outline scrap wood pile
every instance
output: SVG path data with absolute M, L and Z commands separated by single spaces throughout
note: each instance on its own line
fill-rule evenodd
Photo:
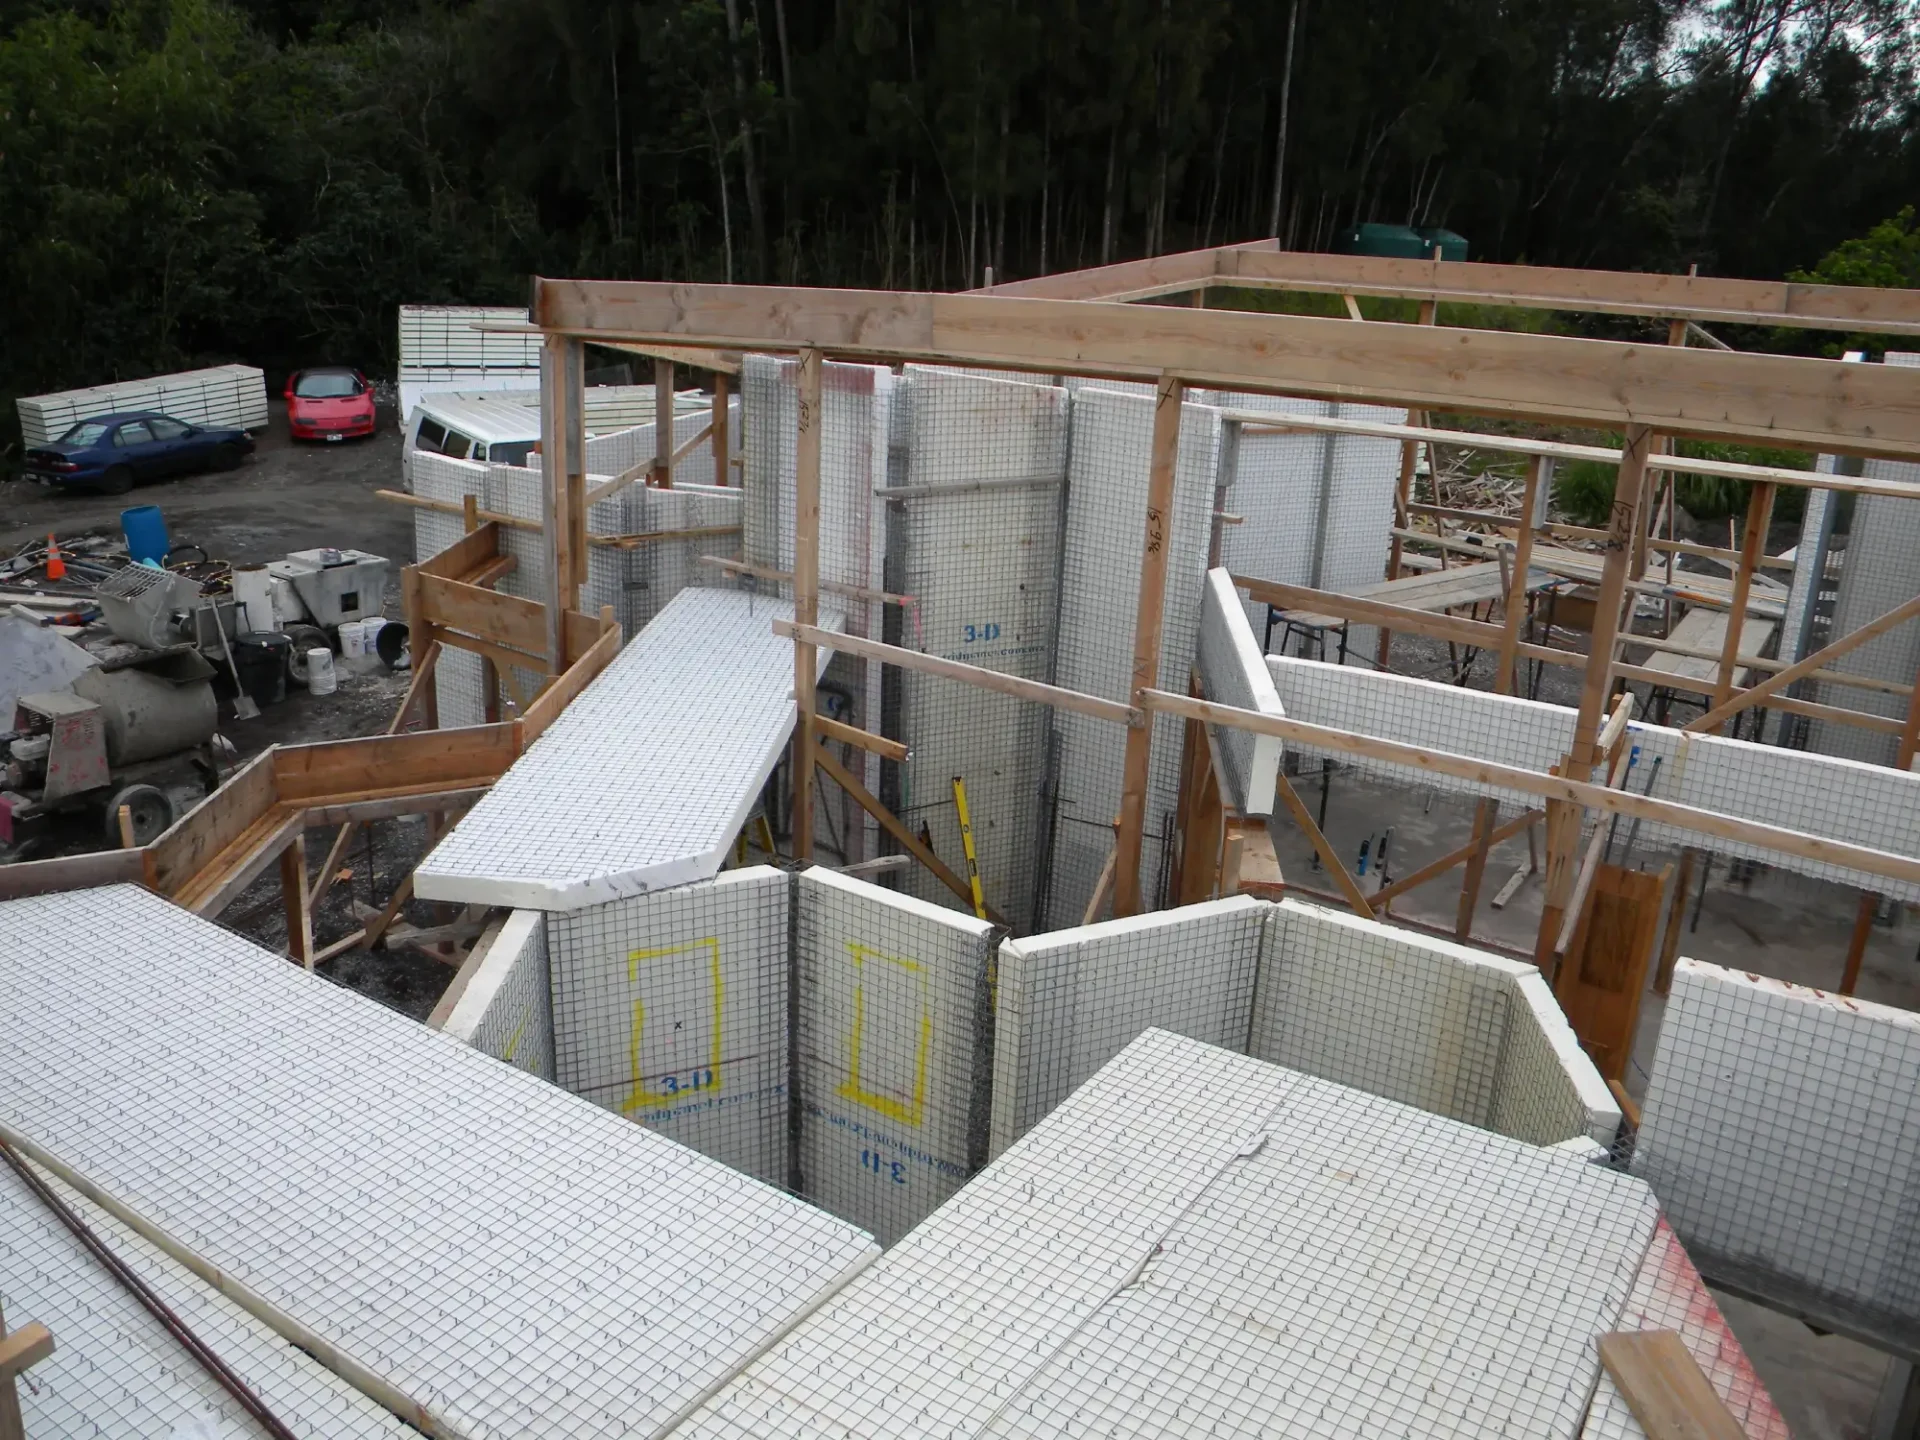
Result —
M 95 597 L 98 586 L 133 562 L 121 533 L 96 529 L 62 537 L 54 534 L 25 543 L 0 562 L 0 607 L 17 605 L 42 613 L 48 623 L 83 625 L 100 616 Z M 204 596 L 222 596 L 231 591 L 231 566 L 225 561 L 211 561 L 201 547 L 183 544 L 168 551 L 166 570 L 199 583 Z

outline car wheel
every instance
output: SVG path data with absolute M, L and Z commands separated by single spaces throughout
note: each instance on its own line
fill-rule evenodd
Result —
M 291 652 L 289 656 L 289 677 L 293 684 L 302 688 L 309 685 L 308 650 L 315 648 L 331 648 L 324 631 L 310 624 L 295 624 L 287 627 L 286 633 L 291 643 Z
M 213 458 L 214 468 L 219 471 L 232 471 L 240 467 L 244 458 L 243 452 L 236 446 L 230 443 L 225 443 L 216 447 Z
M 175 818 L 173 802 L 163 789 L 149 784 L 132 784 L 118 791 L 107 804 L 105 811 L 105 832 L 111 844 L 119 846 L 121 838 L 117 814 L 122 807 L 128 808 L 134 844 L 139 847 L 149 844 L 170 827 Z
M 110 468 L 103 477 L 99 487 L 104 493 L 112 495 L 124 495 L 132 490 L 134 483 L 134 477 L 130 468 L 123 465 L 117 465 Z

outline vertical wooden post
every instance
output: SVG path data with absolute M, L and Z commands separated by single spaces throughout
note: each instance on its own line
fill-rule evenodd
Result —
M 1402 441 L 1400 468 L 1397 481 L 1395 511 L 1395 530 L 1411 528 L 1410 507 L 1420 442 Z M 1400 579 L 1404 548 L 1404 539 L 1397 533 L 1391 538 L 1386 580 Z M 1390 651 L 1391 631 L 1383 626 L 1378 635 L 1376 662 L 1381 668 L 1386 667 Z M 1437 320 L 1437 301 L 1420 302 L 1418 324 L 1433 325 Z M 1425 412 L 1408 412 L 1408 424 L 1415 426 L 1425 425 L 1427 418 Z
M 279 859 L 280 880 L 287 926 L 290 957 L 308 969 L 313 969 L 314 942 L 307 876 L 305 836 L 301 831 L 282 852 Z
M 564 400 L 562 441 L 565 448 L 567 511 L 570 528 L 569 550 L 572 566 L 566 597 L 566 609 L 580 609 L 580 593 L 586 583 L 589 559 L 585 472 L 585 366 L 584 343 L 576 339 L 567 340 L 563 378 Z M 568 664 L 563 645 L 559 668 L 552 673 L 562 673 Z
M 1768 482 L 1757 482 L 1751 490 L 1739 564 L 1734 578 L 1728 629 L 1723 643 L 1713 699 L 1715 709 L 1726 702 L 1732 694 L 1756 563 L 1763 554 L 1774 502 L 1775 486 Z
M 1700 853 L 1694 846 L 1683 849 L 1678 874 L 1674 882 L 1669 911 L 1663 936 L 1660 955 L 1653 984 L 1654 992 L 1664 997 L 1669 993 L 1677 959 L 1694 869 Z
M 730 430 L 729 411 L 730 377 L 723 372 L 716 372 L 713 383 L 711 448 L 714 457 L 715 473 L 714 484 L 725 487 L 730 482 Z
M 1612 670 L 1626 597 L 1634 537 L 1645 489 L 1646 464 L 1657 436 L 1644 424 L 1630 424 L 1626 429 L 1609 524 L 1609 532 L 1571 752 L 1559 768 L 1561 774 L 1579 781 L 1589 781 L 1600 756 L 1595 742 L 1612 688 Z M 1534 958 L 1543 968 L 1555 951 L 1575 883 L 1575 855 L 1580 839 L 1581 808 L 1571 802 L 1548 800 L 1545 805 L 1547 853 L 1544 904 Z
M 16 1385 L 18 1375 L 55 1351 L 54 1339 L 43 1324 L 29 1322 L 9 1334 L 3 1316 L 0 1316 L 0 1440 L 27 1440 Z
M 796 623 L 813 627 L 818 621 L 819 542 L 823 355 L 818 349 L 802 349 L 799 362 L 795 500 L 794 598 Z M 813 853 L 813 780 L 815 745 L 813 735 L 817 657 L 815 645 L 796 640 L 794 693 L 797 710 L 792 768 L 792 841 L 795 860 L 811 861 Z
M 402 567 L 400 583 L 403 612 L 408 628 L 408 647 L 411 666 L 420 667 L 436 642 L 434 628 L 426 618 L 421 582 L 414 566 Z M 421 689 L 422 724 L 425 729 L 438 729 L 437 686 L 430 677 Z
M 1163 373 L 1157 385 L 1143 551 L 1134 635 L 1134 648 L 1129 700 L 1141 689 L 1155 686 L 1158 678 L 1169 544 L 1184 384 L 1177 378 Z M 1138 913 L 1142 902 L 1140 881 L 1153 722 L 1150 716 L 1127 733 L 1116 854 L 1113 912 L 1116 918 Z
M 578 604 L 578 589 L 585 572 L 584 455 L 584 353 L 581 341 L 550 334 L 543 341 L 541 365 L 542 400 L 541 415 L 543 522 L 550 576 L 547 599 L 549 673 L 557 675 L 566 669 L 564 612 Z
M 649 483 L 659 488 L 672 488 L 672 460 L 674 444 L 674 364 L 668 360 L 656 357 L 654 365 L 655 454 Z

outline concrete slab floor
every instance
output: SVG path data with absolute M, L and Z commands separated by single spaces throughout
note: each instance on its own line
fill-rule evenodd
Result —
M 1839 982 L 1859 897 L 1852 889 L 1776 870 L 1764 870 L 1745 883 L 1730 883 L 1728 864 L 1713 863 L 1696 924 L 1691 894 L 1680 955 L 1820 988 L 1831 988 Z M 1819 1337 L 1800 1322 L 1723 1294 L 1718 1300 L 1796 1436 L 1806 1440 L 1848 1440 L 1866 1435 L 1887 1362 L 1883 1354 L 1838 1336 Z M 1380 781 L 1343 767 L 1333 772 L 1324 830 L 1337 855 L 1354 871 L 1363 841 L 1373 858 L 1389 829 L 1388 881 L 1469 842 L 1476 801 L 1472 797 Z M 1530 863 L 1526 838 L 1516 837 L 1493 848 L 1472 929 L 1475 943 L 1530 959 L 1542 903 L 1541 876 L 1531 873 L 1505 908 L 1494 910 L 1489 902 L 1513 874 Z M 1857 992 L 1863 998 L 1920 1012 L 1920 922 L 1899 906 L 1892 925 L 1874 927 Z M 1453 932 L 1464 870 L 1458 868 L 1396 898 L 1389 917 Z M 1333 879 L 1315 867 L 1311 843 L 1282 813 L 1270 827 L 1287 886 L 1328 892 L 1325 903 L 1340 904 Z M 1643 998 L 1627 1086 L 1636 1099 L 1644 1096 L 1664 1006 L 1650 986 Z M 1624 862 L 1628 825 L 1620 825 L 1611 860 L 1654 871 L 1679 860 L 1679 852 L 1637 844 Z M 1311 813 L 1319 812 L 1322 782 L 1318 760 L 1292 781 Z M 1361 886 L 1370 893 L 1383 884 L 1374 863 Z

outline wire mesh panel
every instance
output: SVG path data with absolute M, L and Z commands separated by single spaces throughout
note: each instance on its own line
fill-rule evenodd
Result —
M 698 1412 L 684 1430 L 700 1440 L 860 1436 L 1525 1435 L 1578 1435 L 1600 1370 L 1594 1339 L 1618 1323 L 1654 1233 L 1658 1210 L 1645 1185 L 1609 1170 L 1153 1029 L 1129 1046 L 935 1216 Z
M 797 1081 L 802 1108 L 799 1165 L 805 1197 L 892 1245 L 959 1189 L 967 1174 L 970 1114 L 983 1042 L 976 1021 L 993 929 L 989 924 L 817 867 L 801 873 L 796 882 L 795 948 Z
M 0 1048 L 0 1120 L 387 1384 L 437 1433 L 481 1437 L 662 1433 L 871 1258 L 868 1237 L 779 1192 L 493 1060 L 130 885 L 0 904 L 0 1011 L 9 1017 L 8 1043 Z
M 915 601 L 902 618 L 901 643 L 953 660 L 1044 682 L 1052 677 L 1062 488 L 1066 478 L 1066 404 L 1064 391 L 907 367 L 911 420 L 905 471 L 889 496 L 902 591 Z M 1031 929 L 1040 858 L 1040 789 L 1045 778 L 1048 714 L 1043 706 L 906 670 L 901 673 L 898 736 L 913 752 L 900 769 L 899 815 L 913 827 L 928 825 L 934 849 L 957 870 L 964 868 L 952 779 L 964 778 L 985 898 L 1018 930 Z M 951 906 L 958 898 L 918 867 L 905 882 L 921 898 Z
M 549 917 L 553 962 L 557 1078 L 563 1087 L 772 1185 L 788 1181 L 788 1091 L 789 879 L 769 866 L 723 872 L 716 879 Z
M 1240 896 L 1005 943 L 1000 947 L 995 1022 L 995 1067 L 989 1153 L 997 1156 L 1052 1111 L 1095 1072 L 1145 1030 L 1157 1028 L 1235 1050 L 1245 1050 L 1267 904 Z
M 738 530 L 742 521 L 742 494 L 739 488 L 676 483 L 670 490 L 635 485 L 626 510 L 626 533 L 734 529 L 734 534 L 695 535 L 683 540 L 661 540 L 620 552 L 623 556 L 624 622 L 629 637 L 636 633 L 687 586 L 723 587 L 731 583 L 723 570 L 700 563 L 704 555 L 738 560 L 741 554 Z
M 552 592 L 552 567 L 549 538 L 542 530 L 503 526 L 501 552 L 513 555 L 518 563 L 496 586 L 501 592 L 546 604 Z M 539 469 L 504 465 L 489 466 L 489 495 L 485 507 L 496 513 L 537 522 L 544 520 L 544 477 Z M 586 582 L 579 592 L 577 608 L 597 617 L 603 606 L 613 606 L 618 619 L 624 608 L 625 552 L 588 544 Z M 589 534 L 618 533 L 623 527 L 624 499 L 615 496 L 589 507 L 586 528 Z M 527 667 L 512 667 L 518 695 L 528 702 L 546 679 L 544 670 Z M 513 693 L 503 686 L 502 701 L 513 700 Z M 589 477 L 586 487 L 590 489 L 601 477 Z
M 1064 687 L 1124 702 L 1132 697 L 1133 632 L 1143 554 L 1154 401 L 1087 385 L 1073 392 L 1069 475 L 1055 680 Z M 1080 922 L 1111 848 L 1123 787 L 1124 736 L 1110 723 L 1061 711 L 1053 718 L 1056 739 L 1054 836 L 1044 926 L 1057 930 Z M 1188 403 L 1183 409 L 1169 537 L 1157 686 L 1185 694 L 1193 661 L 1220 459 L 1221 429 L 1217 411 Z M 1178 804 L 1184 721 L 1163 714 L 1155 718 L 1140 886 L 1149 906 L 1157 906 L 1164 892 L 1163 864 Z
M 14 1331 L 35 1320 L 55 1331 L 55 1351 L 18 1379 L 17 1392 L 26 1435 L 127 1440 L 196 1436 L 223 1437 L 253 1433 L 251 1420 L 211 1373 L 187 1360 L 178 1340 L 87 1250 L 9 1167 L 0 1172 L 0 1309 Z M 301 1436 L 406 1440 L 418 1434 L 146 1240 L 44 1172 L 41 1177 L 81 1220 L 294 1431 Z
M 1785 1303 L 1814 1304 L 1830 1318 L 1849 1315 L 1859 1325 L 1914 1336 L 1920 1315 L 1920 1127 L 1913 1123 L 1914 1094 L 1920 1089 L 1920 1015 L 1683 959 L 1675 970 L 1631 1168 L 1653 1185 L 1681 1238 L 1707 1274 Z
M 1206 577 L 1197 653 L 1198 668 L 1205 698 L 1282 719 L 1285 714 L 1254 633 L 1227 569 L 1214 569 Z M 1213 730 L 1225 771 L 1223 778 L 1229 799 L 1244 815 L 1265 816 L 1273 814 L 1282 746 L 1278 738 L 1218 725 Z
M 1834 523 L 1839 508 L 1835 492 L 1822 488 L 1804 489 L 1805 506 L 1800 537 L 1795 548 L 1794 567 L 1784 608 L 1778 658 L 1787 663 L 1795 662 L 1818 647 L 1812 644 L 1822 595 L 1829 590 L 1828 572 Z M 1821 474 L 1833 474 L 1836 466 L 1835 456 L 1818 456 L 1815 468 Z
M 550 1081 L 556 1080 L 554 1016 L 549 971 L 548 935 L 540 911 L 516 910 L 506 919 L 441 1029 L 489 1055 Z

